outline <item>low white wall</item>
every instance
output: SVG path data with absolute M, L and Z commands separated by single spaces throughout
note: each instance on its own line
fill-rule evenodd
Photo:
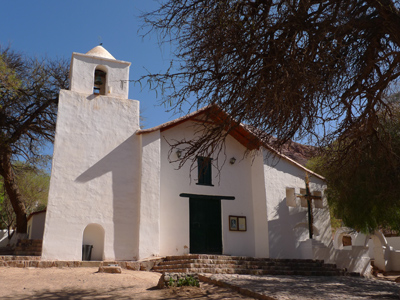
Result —
M 335 249 L 333 246 L 333 242 L 327 247 L 323 247 L 319 246 L 313 248 L 313 253 L 314 259 L 321 259 L 328 263 L 332 263 L 336 264 L 339 269 L 345 269 L 349 272 L 355 272 L 359 273 L 364 276 L 370 276 L 371 272 L 370 258 L 368 253 L 369 251 L 368 247 L 364 246 L 349 246 L 342 249 Z
M 28 223 L 28 226 L 30 226 L 29 239 L 35 239 L 42 240 L 43 238 L 45 222 L 46 212 L 42 212 L 37 214 L 32 215 Z
M 391 250 L 390 253 L 390 271 L 400 271 L 400 251 L 398 250 Z
M 368 253 L 368 247 L 360 246 L 352 246 L 350 250 L 344 249 L 335 251 L 335 261 L 338 268 L 346 268 L 350 272 L 357 272 L 363 275 L 366 275 L 370 273 L 370 259 Z
M 309 239 L 300 242 L 298 247 L 297 248 L 298 254 L 298 258 L 303 259 L 314 259 L 313 248 L 313 240 Z
M 7 229 L 4 229 L 0 230 L 0 247 L 5 247 L 9 243 L 8 236 L 8 231 Z M 10 234 L 12 234 L 13 230 L 12 231 L 11 229 Z
M 336 249 L 336 253 L 333 253 L 329 259 L 336 260 L 337 265 L 341 267 L 345 267 L 354 272 L 359 272 L 365 269 L 365 270 L 369 270 L 370 260 L 374 260 L 374 265 L 379 269 L 383 271 L 400 271 L 400 244 L 400 237 L 390 237 L 386 238 L 379 230 L 370 235 L 367 235 L 362 233 L 358 233 L 351 229 L 347 228 L 341 228 L 337 230 L 334 239 L 334 245 Z M 353 246 L 344 247 L 340 244 L 342 232 L 351 234 Z M 368 273 L 367 271 L 363 273 Z
M 387 242 L 390 247 L 392 247 L 396 250 L 400 250 L 400 237 L 386 237 Z
M 352 245 L 357 245 L 357 241 L 356 239 L 358 235 L 358 233 L 354 230 L 350 228 L 346 227 L 343 227 L 336 229 L 333 239 L 333 245 L 335 249 L 342 249 L 344 248 L 343 243 L 343 237 L 346 236 L 350 236 Z M 365 246 L 364 244 L 362 245 Z

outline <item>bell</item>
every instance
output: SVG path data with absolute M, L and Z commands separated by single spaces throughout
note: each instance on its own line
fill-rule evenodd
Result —
M 101 75 L 97 75 L 96 77 L 95 75 L 95 82 L 93 82 L 97 85 L 102 85 L 103 84 L 102 80 Z

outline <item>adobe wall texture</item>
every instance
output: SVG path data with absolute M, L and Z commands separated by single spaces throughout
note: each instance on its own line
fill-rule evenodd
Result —
M 44 236 L 42 259 L 47 260 L 80 260 L 84 228 L 90 224 L 100 224 L 105 232 L 104 259 L 119 259 L 130 260 L 136 258 L 138 252 L 140 181 L 140 138 L 133 133 L 139 128 L 139 101 L 103 96 L 88 95 L 64 90 L 60 93 L 58 117 L 48 204 Z

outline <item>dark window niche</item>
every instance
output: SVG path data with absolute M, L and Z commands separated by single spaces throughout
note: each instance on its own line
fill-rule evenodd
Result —
M 212 159 L 208 157 L 199 157 L 197 158 L 198 162 L 198 181 L 197 185 L 202 185 L 213 186 L 212 181 Z

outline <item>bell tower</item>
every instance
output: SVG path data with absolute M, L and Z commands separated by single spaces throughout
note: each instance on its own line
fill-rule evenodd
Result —
M 91 260 L 133 260 L 138 254 L 140 179 L 140 163 L 141 147 L 139 138 L 134 132 L 139 129 L 139 101 L 128 99 L 129 85 L 129 62 L 117 60 L 103 46 L 98 46 L 84 54 L 72 53 L 70 73 L 70 90 L 60 90 L 53 160 L 43 245 L 42 260 L 83 260 L 82 246 L 93 246 Z
M 128 98 L 129 78 L 129 71 L 130 63 L 117 60 L 102 46 L 97 46 L 85 54 L 75 53 L 72 54 L 70 76 L 71 86 L 70 90 L 76 92 L 88 94 L 105 95 L 122 98 Z

